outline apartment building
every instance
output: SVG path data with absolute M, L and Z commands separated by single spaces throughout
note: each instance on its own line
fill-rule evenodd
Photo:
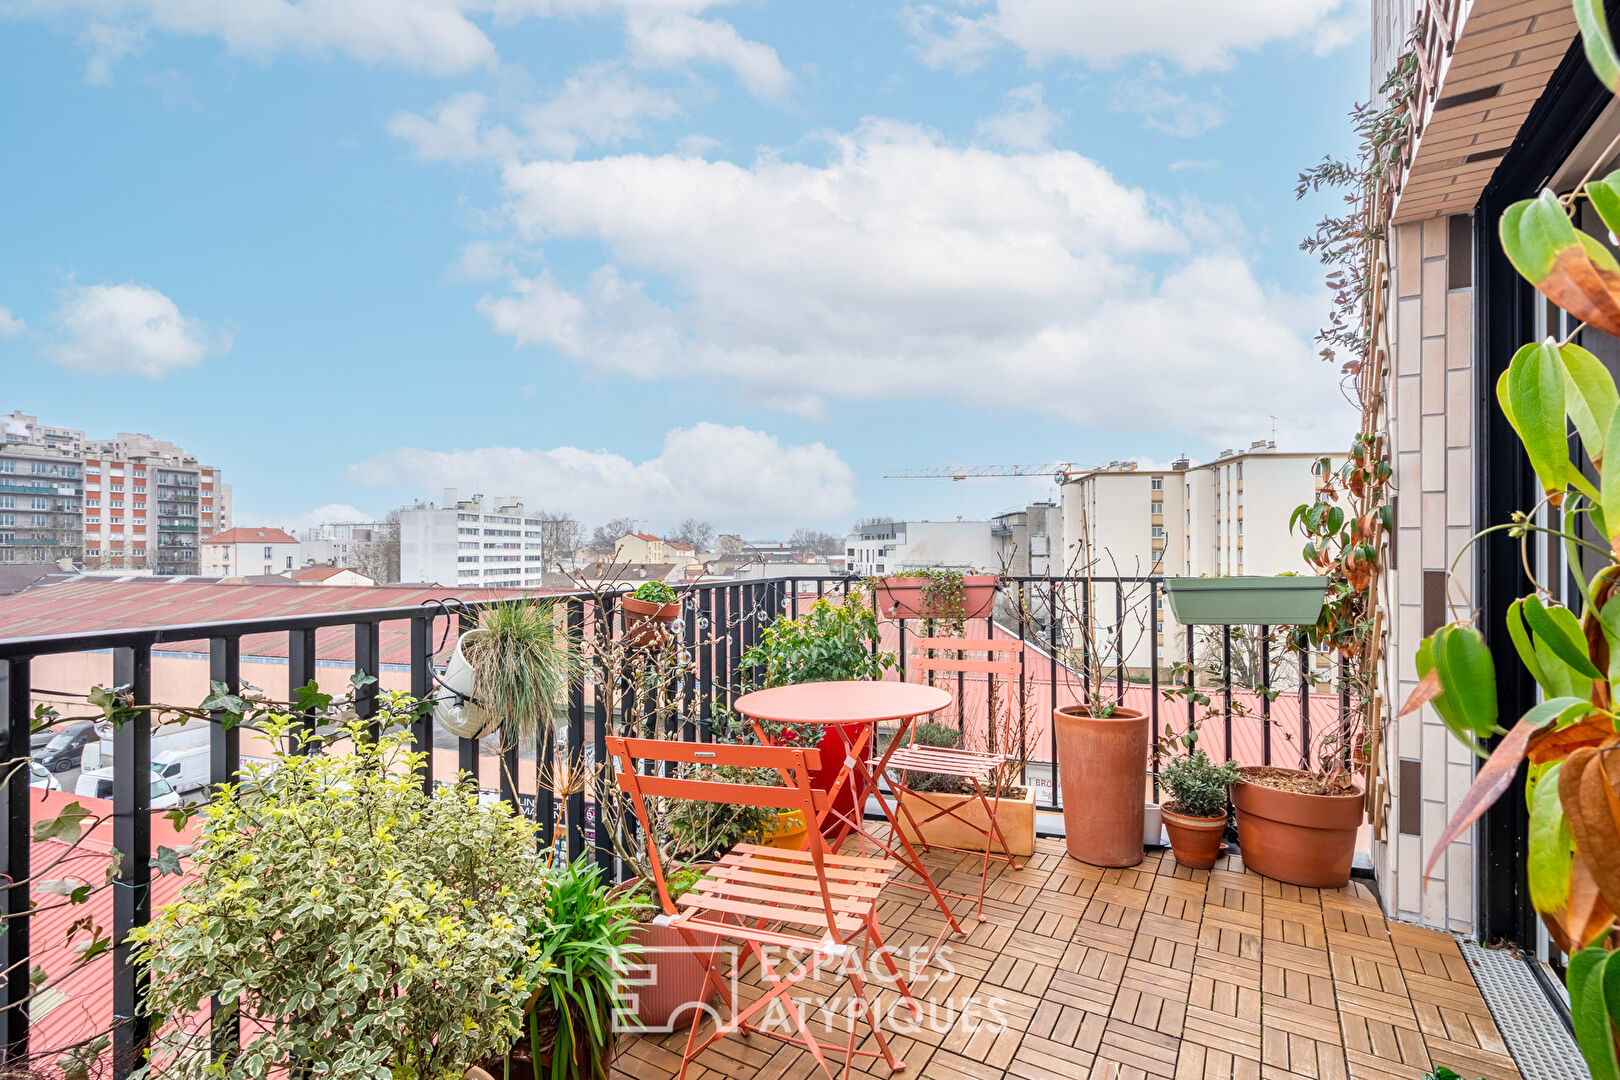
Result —
M 400 512 L 400 571 L 402 580 L 434 584 L 538 589 L 545 584 L 544 575 L 565 554 L 555 551 L 557 539 L 556 519 L 536 517 L 526 512 L 521 500 L 511 497 L 474 495 L 470 500 L 459 499 L 455 488 L 446 488 L 442 505 L 422 504 Z
M 391 527 L 379 522 L 361 523 L 326 523 L 301 530 L 298 535 L 301 546 L 300 555 L 301 564 L 334 565 L 341 567 L 354 568 L 367 545 L 378 542 Z
M 86 440 L 84 447 L 84 563 L 87 569 L 148 569 L 161 574 L 199 574 L 199 540 L 230 527 L 230 492 L 218 468 L 206 465 L 174 443 L 140 433 L 119 433 L 115 438 Z
M 865 576 L 901 573 L 907 570 L 933 566 L 969 571 L 993 570 L 999 568 L 998 546 L 991 534 L 991 523 L 984 520 L 968 521 L 959 519 L 951 521 L 891 521 L 862 526 L 846 537 L 846 564 L 850 573 Z
M 1062 573 L 1062 511 L 1055 501 L 1043 501 L 997 515 L 990 521 L 990 532 L 996 560 L 990 565 L 1014 576 L 1039 576 Z
M 0 563 L 54 563 L 66 560 L 77 562 L 82 556 L 83 524 L 83 432 L 40 425 L 36 417 L 16 412 L 0 418 Z
M 302 567 L 300 541 L 280 528 L 260 527 L 237 527 L 218 533 L 202 541 L 200 545 L 202 574 L 206 576 L 237 577 L 286 574 Z
M 697 553 L 690 543 L 664 539 L 652 534 L 640 533 L 628 533 L 615 542 L 614 561 L 622 563 L 655 564 L 670 562 L 683 565 L 697 560 Z

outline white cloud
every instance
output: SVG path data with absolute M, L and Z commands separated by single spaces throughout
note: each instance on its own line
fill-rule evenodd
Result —
M 994 10 L 979 14 L 968 13 L 980 4 L 970 2 L 951 9 L 934 3 L 909 8 L 907 21 L 921 57 L 932 66 L 971 67 L 1002 40 L 1021 50 L 1030 62 L 1039 65 L 1055 59 L 1079 60 L 1094 66 L 1112 67 L 1131 57 L 1160 57 L 1188 71 L 1222 68 L 1230 64 L 1234 53 L 1280 40 L 1305 39 L 1318 50 L 1334 48 L 1352 38 L 1346 28 L 1365 21 L 1366 0 L 1145 0 L 997 0 Z
M 144 35 L 138 28 L 102 23 L 92 23 L 80 37 L 79 44 L 89 51 L 84 78 L 87 84 L 98 86 L 111 85 L 113 67 L 124 57 L 138 51 L 143 42 Z
M 1049 138 L 1061 122 L 1061 118 L 1044 104 L 1044 87 L 1038 82 L 1011 90 L 1006 96 L 1007 104 L 1001 111 L 979 121 L 975 129 L 980 136 L 1006 148 L 1018 150 L 1034 150 L 1046 147 Z
M 763 157 L 750 167 L 689 157 L 624 155 L 579 162 L 540 161 L 506 167 L 507 212 L 516 242 L 538 246 L 553 238 L 599 242 L 609 261 L 575 285 L 545 270 L 512 278 L 506 293 L 487 296 L 479 306 L 496 330 L 522 344 L 551 349 L 599 372 L 642 378 L 716 377 L 752 400 L 818 416 L 828 399 L 893 400 L 925 394 L 1011 412 L 1038 412 L 1096 426 L 1189 431 L 1214 440 L 1268 432 L 1273 412 L 1306 427 L 1337 424 L 1335 381 L 1315 359 L 1309 338 L 1324 301 L 1268 291 L 1220 237 L 1221 220 L 1198 206 L 1172 207 L 1119 183 L 1097 162 L 1065 150 L 1004 154 L 950 145 L 915 127 L 873 120 L 852 134 L 827 137 L 832 150 L 820 165 Z
M 694 61 L 708 61 L 730 67 L 749 92 L 760 97 L 777 99 L 786 93 L 792 82 L 791 76 L 781 62 L 775 49 L 762 43 L 745 39 L 730 23 L 716 19 L 701 19 L 687 14 L 632 10 L 627 19 L 627 32 L 631 54 L 639 63 L 660 68 L 679 68 Z
M 128 374 L 156 378 L 200 363 L 206 356 L 226 353 L 232 344 L 229 335 L 211 330 L 196 320 L 183 316 L 173 301 L 154 288 L 128 283 L 119 285 L 74 286 L 53 317 L 61 335 L 50 353 L 56 363 L 73 370 L 101 374 Z
M 1112 110 L 1139 113 L 1148 129 L 1183 138 L 1196 137 L 1224 123 L 1226 114 L 1218 92 L 1212 87 L 1206 87 L 1203 96 L 1196 97 L 1186 93 L 1171 90 L 1167 83 L 1167 77 L 1159 65 L 1150 63 L 1139 74 L 1116 82 L 1110 92 L 1109 104 Z
M 389 451 L 348 467 L 345 479 L 361 485 L 403 485 L 430 492 L 449 485 L 462 491 L 521 495 L 527 503 L 558 508 L 588 522 L 622 515 L 666 521 L 694 515 L 725 527 L 775 528 L 834 522 L 855 508 L 854 474 L 837 452 L 821 443 L 786 445 L 770 434 L 746 428 L 702 422 L 667 433 L 658 456 L 637 463 L 617 453 L 562 447 L 546 450 L 497 447 L 450 451 L 407 448 Z
M 27 325 L 21 318 L 13 315 L 8 308 L 0 305 L 0 339 L 15 337 L 21 334 L 27 330 Z
M 429 117 L 403 111 L 388 121 L 389 132 L 410 144 L 415 157 L 430 161 L 468 161 L 481 158 L 502 160 L 523 154 L 570 158 L 587 145 L 613 146 L 643 136 L 645 121 L 670 119 L 681 110 L 672 94 L 633 82 L 609 65 L 593 65 L 571 76 L 552 98 L 516 109 L 515 127 L 485 121 L 489 103 L 483 94 L 471 91 L 459 93 L 436 106 Z
M 300 512 L 277 514 L 268 514 L 253 510 L 237 510 L 233 516 L 233 524 L 242 527 L 272 527 L 284 529 L 296 536 L 302 530 L 329 523 L 365 523 L 379 520 L 379 516 L 348 504 L 328 504 Z

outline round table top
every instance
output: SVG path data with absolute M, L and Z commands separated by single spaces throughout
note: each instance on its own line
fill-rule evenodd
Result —
M 952 699 L 948 692 L 936 687 L 906 682 L 857 680 L 816 682 L 775 687 L 743 695 L 733 703 L 736 711 L 755 719 L 796 724 L 823 724 L 832 725 L 909 718 L 937 711 L 949 705 Z

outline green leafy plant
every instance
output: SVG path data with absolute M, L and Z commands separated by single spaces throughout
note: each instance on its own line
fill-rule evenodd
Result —
M 505 721 L 516 738 L 533 743 L 553 722 L 558 711 L 566 706 L 568 690 L 580 674 L 579 646 L 564 622 L 562 608 L 554 601 L 527 599 L 484 609 L 479 616 L 478 632 L 468 635 L 463 648 L 474 675 L 474 697 L 481 708 Z
M 714 858 L 740 843 L 759 843 L 776 818 L 776 811 L 768 807 L 685 799 L 666 799 L 663 819 L 669 830 L 672 850 L 680 858 L 700 861 Z M 780 782 L 775 771 L 719 765 L 701 765 L 682 768 L 681 776 L 686 779 L 766 786 L 775 786 Z
M 1401 715 L 1431 704 L 1453 736 L 1482 756 L 1488 739 L 1498 740 L 1432 852 L 1425 872 L 1510 787 L 1521 766 L 1528 762 L 1526 800 L 1530 810 L 1526 869 L 1532 901 L 1557 946 L 1570 955 L 1566 976 L 1576 1037 L 1594 1080 L 1620 1080 L 1616 1033 L 1620 1018 L 1620 966 L 1615 959 L 1620 892 L 1620 771 L 1612 764 L 1620 739 L 1615 695 L 1620 676 L 1620 393 L 1602 361 L 1574 343 L 1572 339 L 1526 344 L 1512 357 L 1496 388 L 1498 405 L 1517 434 L 1543 494 L 1537 503 L 1472 538 L 1503 532 L 1520 541 L 1530 592 L 1507 607 L 1507 632 L 1518 658 L 1540 687 L 1543 699 L 1506 728 L 1499 722 L 1494 661 L 1471 613 L 1425 637 L 1415 657 L 1420 682 Z M 1509 207 L 1499 223 L 1501 245 L 1517 271 L 1540 292 L 1588 326 L 1620 334 L 1620 266 L 1600 240 L 1576 229 L 1573 218 L 1587 203 L 1610 231 L 1620 230 L 1620 172 L 1598 179 L 1589 176 L 1563 197 L 1549 190 Z M 1610 90 L 1620 90 L 1620 67 L 1600 2 L 1574 0 L 1587 59 Z M 1563 569 L 1577 590 L 1571 607 L 1559 602 L 1558 581 L 1541 582 L 1528 541 L 1537 535 L 1563 548 Z M 1571 429 L 1592 468 L 1584 471 L 1572 456 Z
M 613 990 L 632 927 L 638 922 L 639 906 L 631 896 L 614 895 L 589 854 L 558 868 L 548 881 L 542 917 L 531 921 L 529 953 L 524 965 L 523 982 L 539 987 L 522 1012 L 535 1080 L 541 1077 L 540 1057 L 549 1050 L 551 1080 L 583 1075 L 606 1078 L 612 1039 Z
M 1238 764 L 1232 760 L 1216 765 L 1203 749 L 1197 749 L 1186 755 L 1173 758 L 1161 771 L 1160 780 L 1171 797 L 1166 804 L 1169 809 L 1193 817 L 1210 817 L 1226 812 L 1228 787 L 1241 778 Z
M 915 723 L 911 728 L 910 737 L 916 746 L 955 749 L 963 746 L 963 734 L 954 726 L 936 721 L 928 720 Z M 916 792 L 948 794 L 966 794 L 971 792 L 971 787 L 959 778 L 918 771 L 909 771 L 906 780 L 907 786 Z
M 151 966 L 152 986 L 139 1006 L 157 1025 L 151 1057 L 137 1080 L 246 1080 L 270 1075 L 290 1061 L 312 1062 L 334 1075 L 382 1079 L 402 1075 L 422 1080 L 459 1076 L 460 1064 L 503 1053 L 518 1033 L 516 1021 L 534 986 L 513 961 L 533 948 L 528 921 L 545 901 L 546 887 L 534 829 L 503 803 L 483 806 L 470 779 L 424 793 L 418 772 L 425 755 L 409 751 L 409 732 L 397 728 L 415 715 L 416 701 L 392 692 L 379 699 L 382 734 L 372 739 L 366 721 L 353 719 L 318 753 L 280 752 L 271 764 L 249 764 L 243 783 L 227 786 L 201 810 L 201 835 L 189 856 L 195 871 L 175 902 L 157 911 L 150 925 L 132 932 L 136 960 Z M 250 1033 L 238 1054 L 218 1060 L 209 1052 L 208 996 Z M 295 737 L 293 716 L 267 719 L 263 729 L 278 740 Z
M 679 599 L 678 595 L 672 587 L 661 581 L 648 581 L 639 586 L 631 595 L 634 599 L 649 603 L 657 604 L 661 606 L 674 603 Z
M 860 590 L 853 588 L 838 602 L 822 596 L 799 619 L 783 615 L 762 629 L 759 642 L 741 656 L 741 666 L 757 671 L 757 684 L 764 687 L 819 681 L 878 679 L 895 664 L 894 654 L 876 650 L 881 640 L 877 619 Z

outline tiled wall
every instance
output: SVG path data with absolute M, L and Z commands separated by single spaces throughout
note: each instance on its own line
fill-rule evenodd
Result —
M 1427 572 L 1446 570 L 1475 530 L 1475 472 L 1472 455 L 1474 382 L 1472 289 L 1468 285 L 1471 250 L 1448 251 L 1449 219 L 1440 217 L 1394 227 L 1391 256 L 1391 310 L 1392 360 L 1386 402 L 1395 471 L 1396 529 L 1391 573 L 1386 578 L 1388 690 L 1392 716 L 1418 682 L 1413 658 L 1418 642 L 1434 624 L 1454 617 L 1439 601 L 1438 580 Z M 1473 756 L 1450 736 L 1431 707 L 1397 721 L 1385 738 L 1384 768 L 1391 793 L 1384 842 L 1373 844 L 1385 910 L 1391 917 L 1454 931 L 1471 931 L 1474 921 L 1474 865 L 1471 835 L 1453 845 L 1437 864 L 1425 890 L 1422 880 L 1424 862 L 1474 777 Z M 1450 585 L 1450 597 L 1465 613 L 1473 590 L 1473 560 L 1465 554 Z

